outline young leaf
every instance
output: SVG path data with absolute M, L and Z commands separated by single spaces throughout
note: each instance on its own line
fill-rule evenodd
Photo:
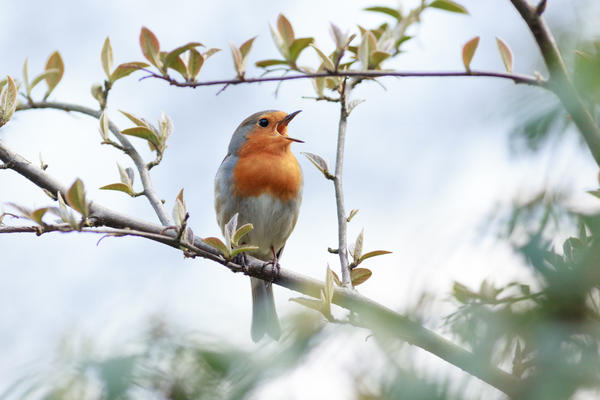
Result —
M 114 70 L 110 76 L 109 80 L 114 83 L 116 81 L 127 76 L 136 71 L 142 68 L 145 68 L 149 66 L 148 64 L 141 62 L 131 62 L 129 63 L 125 63 L 121 64 Z
M 373 272 L 368 269 L 364 268 L 355 268 L 351 270 L 351 278 L 352 284 L 353 286 L 357 286 L 363 283 L 371 277 L 372 273 Z
M 179 73 L 184 77 L 186 76 L 187 72 L 187 68 L 180 56 L 175 57 L 167 66 L 166 59 L 168 55 L 166 52 L 160 52 L 160 58 L 163 65 L 163 70 L 166 74 L 167 68 L 173 69 Z
M 181 226 L 185 220 L 186 215 L 187 211 L 186 205 L 183 197 L 183 193 L 184 189 L 182 188 L 176 197 L 175 203 L 172 212 L 173 217 L 175 222 L 177 226 Z
M 205 243 L 213 247 L 219 251 L 225 258 L 229 259 L 230 257 L 230 253 L 229 249 L 219 238 L 213 237 L 209 237 L 207 238 L 202 238 L 201 240 Z
M 31 82 L 29 86 L 30 92 L 38 84 L 43 80 L 44 80 L 51 75 L 57 75 L 57 77 L 60 73 L 60 70 L 57 68 L 50 68 L 35 77 Z
M 165 70 L 171 66 L 179 57 L 183 53 L 191 49 L 195 49 L 197 47 L 204 47 L 204 45 L 198 42 L 190 42 L 185 45 L 178 47 L 167 54 L 165 58 L 163 66 L 163 70 Z
M 7 76 L 7 82 L 6 86 L 2 92 L 0 96 L 0 126 L 2 126 L 8 122 L 14 113 L 16 107 L 16 103 L 17 89 L 15 84 L 13 80 L 10 76 Z
M 28 65 L 28 58 L 26 58 L 23 65 L 22 70 L 23 80 L 26 90 L 27 96 L 30 97 L 31 91 L 31 87 L 29 82 Z
M 233 236 L 233 238 L 232 242 L 234 246 L 238 246 L 241 239 L 252 230 L 254 229 L 253 225 L 251 223 L 247 223 L 237 229 Z
M 160 148 L 161 144 L 159 139 L 153 130 L 146 127 L 139 126 L 136 127 L 125 129 L 121 131 L 122 134 L 142 138 L 146 140 L 150 143 L 156 148 Z
M 392 54 L 388 52 L 377 50 L 370 53 L 370 62 L 371 68 L 376 69 L 378 69 L 381 63 L 388 58 L 392 56 Z
M 245 59 L 248 55 L 252 47 L 253 43 L 256 38 L 256 36 L 246 41 L 240 46 L 239 50 L 241 54 L 242 60 L 246 60 Z
M 496 36 L 496 40 L 498 47 L 499 52 L 507 72 L 511 73 L 512 72 L 513 64 L 513 58 L 512 53 L 510 49 L 506 43 L 501 39 L 497 37 Z
M 334 282 L 337 286 L 342 286 L 342 283 L 339 277 L 335 271 L 331 270 L 332 274 L 332 278 Z
M 367 31 L 363 34 L 361 42 L 358 48 L 358 54 L 357 56 L 364 70 L 369 70 L 369 64 L 371 52 L 376 49 L 376 39 L 371 31 Z
M 101 59 L 102 67 L 106 75 L 110 81 L 113 62 L 113 52 L 109 37 L 107 37 L 104 42 L 101 53 Z
M 284 57 L 286 59 L 290 58 L 289 57 L 289 53 L 288 46 L 285 42 L 281 35 L 271 26 L 270 27 L 271 34 L 276 46 L 279 51 Z
M 121 112 L 121 113 L 137 126 L 141 127 L 145 127 L 149 129 L 150 129 L 150 127 L 148 123 L 142 119 L 137 117 L 130 113 L 120 110 L 118 111 Z
M 323 305 L 322 301 L 314 299 L 302 297 L 298 297 L 294 298 L 290 298 L 289 301 L 295 302 L 304 306 L 315 310 L 321 312 L 323 312 Z
M 328 265 L 326 273 L 325 286 L 323 291 L 328 311 L 330 309 L 331 301 L 332 301 L 335 290 L 334 286 L 334 282 L 335 278 L 333 276 L 333 272 L 330 268 Z
M 100 129 L 100 133 L 103 140 L 106 141 L 108 140 L 109 130 L 109 123 L 108 118 L 105 111 L 103 111 L 100 116 L 99 121 Z
M 356 99 L 349 101 L 347 105 L 347 113 L 349 114 L 353 111 L 355 107 L 362 103 L 366 101 L 365 99 Z
M 187 75 L 186 79 L 190 81 L 194 81 L 198 75 L 201 69 L 204 62 L 204 57 L 196 49 L 192 49 L 188 52 Z
M 399 21 L 401 21 L 402 17 L 401 13 L 397 10 L 389 7 L 380 6 L 376 6 L 374 7 L 369 7 L 364 9 L 365 11 L 369 11 L 382 13 L 390 16 L 394 18 Z
M 271 59 L 267 59 L 269 60 L 264 60 L 256 62 L 255 64 L 257 67 L 264 68 L 275 65 L 287 65 L 288 63 L 287 61 L 281 60 Z
M 316 154 L 305 152 L 301 152 L 301 154 L 305 156 L 315 167 L 325 175 L 329 174 L 329 171 L 327 163 L 322 157 Z
M 374 250 L 376 251 L 371 251 L 364 254 L 359 257 L 358 263 L 360 263 L 369 258 L 373 257 L 387 254 L 391 254 L 391 252 L 390 251 L 380 250 Z
M 466 14 L 469 14 L 465 7 L 451 0 L 436 0 L 429 4 L 429 7 L 443 10 L 451 12 Z
M 291 24 L 287 18 L 283 14 L 279 14 L 277 24 L 278 31 L 280 35 L 283 40 L 286 47 L 290 48 L 295 38 L 294 32 Z
M 45 77 L 48 89 L 43 99 L 46 99 L 58 84 L 60 81 L 64 73 L 64 64 L 59 52 L 57 50 L 51 54 L 46 63 L 45 70 L 57 69 L 59 71 L 58 74 L 51 74 Z
M 153 65 L 162 70 L 159 57 L 160 47 L 159 43 L 155 35 L 146 27 L 142 27 L 139 40 L 142 52 L 146 59 Z
M 237 76 L 241 79 L 244 76 L 245 72 L 245 67 L 243 61 L 242 55 L 239 49 L 232 43 L 230 43 L 230 46 L 234 62 L 234 66 L 236 71 Z
M 321 59 L 323 63 L 323 65 L 326 71 L 331 72 L 335 70 L 335 66 L 332 60 L 321 50 L 316 46 L 311 44 L 311 46 L 317 53 Z
M 43 225 L 42 217 L 43 219 L 43 217 L 49 209 L 49 207 L 43 207 L 45 208 L 40 208 L 35 210 L 31 212 L 31 219 L 35 222 L 41 225 Z
M 232 258 L 239 254 L 243 252 L 247 252 L 258 249 L 259 248 L 258 246 L 244 245 L 245 246 L 238 247 L 233 250 L 230 255 L 231 259 Z
M 362 229 L 356 240 L 354 245 L 353 258 L 355 264 L 358 265 L 360 259 L 362 254 L 364 237 L 364 229 Z
M 232 246 L 233 236 L 237 229 L 238 219 L 239 215 L 236 212 L 227 223 L 224 228 L 224 234 L 228 247 L 231 248 Z
M 69 205 L 74 209 L 80 213 L 86 219 L 89 215 L 89 211 L 88 204 L 85 197 L 85 192 L 83 183 L 78 177 L 72 185 L 68 190 L 66 194 L 66 200 Z
M 133 182 L 127 170 L 122 167 L 121 167 L 119 163 L 117 163 L 117 165 L 120 177 L 120 181 L 126 185 L 130 187 L 131 187 Z
M 115 183 L 107 185 L 98 188 L 102 190 L 107 190 L 120 191 L 129 194 L 130 196 L 134 196 L 135 194 L 131 187 L 128 185 L 124 183 Z
M 356 209 L 352 209 L 349 214 L 347 218 L 347 222 L 350 222 L 358 212 L 360 210 Z
M 79 225 L 74 216 L 68 209 L 66 205 L 60 192 L 57 192 L 57 199 L 59 204 L 58 213 L 63 221 L 71 226 L 71 228 L 79 230 L 80 229 Z
M 311 37 L 307 38 L 298 38 L 293 41 L 289 48 L 289 56 L 291 61 L 294 62 L 296 61 L 303 50 L 314 42 L 314 39 Z
M 473 58 L 476 50 L 478 46 L 480 38 L 478 36 L 468 41 L 463 47 L 462 52 L 462 57 L 463 63 L 467 72 L 470 72 L 470 65 Z

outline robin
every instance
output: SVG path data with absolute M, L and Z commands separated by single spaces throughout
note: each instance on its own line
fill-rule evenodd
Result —
M 277 267 L 283 248 L 297 221 L 301 202 L 303 183 L 302 172 L 297 160 L 291 151 L 291 143 L 303 141 L 287 136 L 287 125 L 300 111 L 288 114 L 281 111 L 268 110 L 256 113 L 245 119 L 236 129 L 229 144 L 228 151 L 216 174 L 215 183 L 215 204 L 217 219 L 222 231 L 232 216 L 238 213 L 238 224 L 252 223 L 254 228 L 245 236 L 243 244 L 259 247 L 249 252 L 251 256 L 272 264 Z M 275 307 L 272 285 L 264 281 L 251 277 L 251 282 L 253 305 L 251 335 L 255 342 L 261 339 L 266 333 L 275 340 L 279 339 L 281 331 Z

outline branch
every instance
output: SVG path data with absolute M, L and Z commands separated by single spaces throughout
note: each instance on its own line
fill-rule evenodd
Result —
M 528 26 L 534 37 L 550 74 L 546 87 L 555 93 L 581 132 L 596 162 L 600 166 L 600 130 L 579 94 L 572 81 L 570 75 L 550 30 L 541 16 L 546 1 L 541 1 L 537 7 L 530 6 L 525 0 L 510 0 Z
M 521 380 L 492 365 L 482 363 L 476 355 L 448 341 L 439 335 L 402 315 L 359 294 L 355 291 L 339 287 L 335 291 L 332 302 L 357 314 L 366 327 L 376 332 L 381 331 L 399 338 L 424 349 L 475 376 L 511 396 L 516 395 Z M 168 245 L 177 249 L 186 249 L 194 255 L 215 261 L 235 272 L 242 272 L 250 276 L 274 283 L 292 290 L 317 298 L 324 289 L 323 282 L 297 274 L 287 269 L 276 269 L 271 265 L 248 256 L 245 267 L 227 260 L 213 248 L 205 244 L 200 237 L 193 236 L 190 241 L 180 240 L 177 233 L 162 226 L 139 220 L 106 208 L 95 202 L 89 204 L 90 218 L 96 225 L 115 229 L 82 228 L 83 231 L 118 235 L 130 235 L 142 237 Z M 0 140 L 0 159 L 13 170 L 25 177 L 38 186 L 56 195 L 60 191 L 64 196 L 67 188 L 58 182 L 43 170 L 35 166 L 8 148 Z M 20 228 L 24 232 L 37 232 L 36 229 Z
M 523 75 L 497 72 L 475 71 L 464 72 L 456 71 L 428 72 L 394 71 L 358 71 L 354 70 L 350 71 L 333 71 L 286 76 L 247 78 L 242 79 L 220 80 L 197 82 L 180 82 L 168 76 L 161 75 L 149 70 L 145 70 L 149 75 L 141 79 L 151 77 L 161 79 L 166 81 L 171 85 L 179 87 L 193 87 L 223 85 L 237 85 L 241 84 L 292 80 L 318 78 L 325 77 L 356 77 L 361 78 L 396 77 L 488 77 L 512 80 L 516 84 L 525 84 L 538 87 L 545 87 L 545 81 L 535 77 Z
M 342 275 L 342 282 L 345 287 L 352 287 L 348 258 L 347 243 L 347 218 L 344 207 L 344 200 L 342 180 L 345 139 L 347 124 L 348 111 L 346 105 L 347 96 L 349 89 L 346 84 L 347 78 L 344 78 L 340 92 L 340 116 L 338 129 L 337 150 L 336 156 L 335 177 L 333 181 L 335 190 L 338 228 L 338 252 Z
M 161 223 L 165 226 L 173 225 L 173 221 L 165 209 L 161 200 L 153 188 L 148 169 L 155 165 L 151 163 L 147 165 L 130 141 L 124 136 L 113 122 L 109 122 L 109 129 L 121 144 L 125 153 L 132 159 L 139 173 L 143 188 L 143 193 L 150 203 L 158 217 Z M 55 109 L 70 112 L 77 112 L 99 119 L 102 111 L 100 111 L 74 104 L 55 102 L 44 102 L 32 102 L 17 106 L 16 111 L 21 111 L 35 109 Z

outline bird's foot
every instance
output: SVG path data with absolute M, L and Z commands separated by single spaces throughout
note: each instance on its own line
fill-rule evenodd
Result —
M 271 278 L 269 282 L 266 284 L 271 285 L 275 280 L 279 278 L 280 270 L 281 268 L 276 254 L 273 248 L 271 248 L 273 256 L 272 260 L 267 262 L 263 264 L 262 269 L 264 270 L 265 267 L 269 265 L 273 266 L 274 272 L 275 273 L 271 274 Z
M 245 252 L 238 253 L 240 254 L 235 255 L 232 261 L 242 267 L 242 272 L 247 275 L 248 273 L 248 261 L 247 256 Z

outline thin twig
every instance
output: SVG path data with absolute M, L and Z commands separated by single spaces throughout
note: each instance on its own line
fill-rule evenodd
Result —
M 336 288 L 332 302 L 357 314 L 365 326 L 376 332 L 380 330 L 424 349 L 475 376 L 511 396 L 519 392 L 520 380 L 493 365 L 481 364 L 480 357 L 466 350 L 404 316 L 353 291 L 345 288 Z M 204 243 L 200 237 L 193 236 L 190 241 L 177 241 L 177 231 L 167 230 L 161 234 L 165 227 L 136 219 L 106 208 L 93 201 L 89 206 L 90 218 L 94 219 L 96 227 L 81 227 L 82 231 L 106 234 L 138 236 L 162 243 L 178 249 L 184 247 L 188 253 L 217 262 L 235 272 L 241 272 L 256 278 L 268 281 L 318 299 L 324 288 L 323 282 L 294 273 L 288 269 L 276 268 L 252 257 L 247 257 L 245 268 L 226 259 L 215 249 Z M 62 192 L 63 196 L 67 188 L 41 169 L 33 165 L 19 155 L 8 148 L 0 140 L 0 160 L 9 165 L 12 169 L 40 187 L 52 193 Z
M 344 78 L 340 92 L 340 115 L 338 129 L 337 147 L 334 184 L 335 192 L 337 214 L 338 230 L 338 252 L 342 275 L 342 282 L 345 287 L 352 287 L 348 258 L 347 245 L 347 226 L 346 215 L 344 207 L 343 182 L 342 178 L 346 130 L 348 114 L 346 104 L 347 96 L 349 88 L 347 86 L 347 78 Z
M 569 72 L 557 46 L 553 36 L 541 15 L 539 8 L 531 6 L 524 0 L 510 0 L 528 26 L 534 37 L 547 67 L 550 75 L 544 87 L 554 92 L 572 118 L 574 122 L 581 132 L 590 150 L 598 165 L 600 165 L 600 130 L 571 80 Z
M 540 87 L 545 87 L 545 82 L 535 77 L 510 73 L 479 71 L 443 71 L 439 72 L 397 71 L 379 71 L 371 70 L 369 71 L 347 70 L 345 71 L 333 71 L 285 76 L 278 76 L 236 79 L 231 79 L 197 82 L 181 82 L 174 79 L 169 76 L 164 76 L 151 71 L 147 71 L 152 74 L 146 77 L 151 77 L 167 81 L 171 85 L 181 87 L 193 87 L 223 85 L 237 85 L 241 84 L 292 80 L 328 77 L 351 77 L 366 78 L 389 77 L 486 77 L 506 79 L 511 80 L 515 83 L 524 84 Z
M 161 223 L 166 226 L 173 225 L 173 221 L 168 213 L 165 209 L 159 197 L 153 188 L 149 172 L 149 168 L 135 148 L 128 139 L 124 136 L 113 122 L 109 122 L 109 129 L 121 144 L 125 153 L 132 159 L 139 173 L 141 182 L 144 189 L 144 194 L 153 208 Z M 33 102 L 17 106 L 16 111 L 21 111 L 35 109 L 56 109 L 71 112 L 77 112 L 99 119 L 102 112 L 79 105 L 57 102 L 43 102 Z

